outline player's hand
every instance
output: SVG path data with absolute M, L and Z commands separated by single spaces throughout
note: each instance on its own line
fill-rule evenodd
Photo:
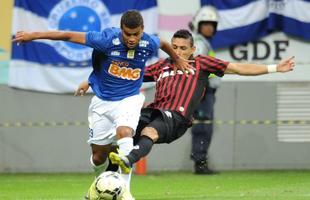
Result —
M 181 70 L 183 72 L 186 76 L 195 68 L 190 64 L 196 61 L 192 60 L 187 60 L 181 57 L 179 57 L 179 58 L 175 60 L 174 74 L 176 74 L 177 70 Z
M 295 65 L 295 63 L 294 56 L 291 57 L 287 59 L 281 60 L 277 65 L 277 72 L 288 72 L 293 70 Z
M 18 44 L 24 43 L 30 41 L 34 39 L 33 34 L 32 32 L 18 31 L 16 34 L 14 40 L 13 38 L 13 42 L 16 42 Z
M 89 85 L 87 81 L 85 81 L 81 83 L 78 87 L 74 94 L 74 96 L 84 96 L 84 95 L 87 91 L 89 89 Z

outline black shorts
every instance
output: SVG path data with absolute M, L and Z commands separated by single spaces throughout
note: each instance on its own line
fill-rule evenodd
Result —
M 137 142 L 143 128 L 147 127 L 151 127 L 156 129 L 158 133 L 159 137 L 156 143 L 169 143 L 177 139 L 183 135 L 191 124 L 190 121 L 176 111 L 162 110 L 155 109 L 151 108 L 144 108 L 141 110 L 141 114 L 138 126 L 136 131 L 136 135 L 134 137 L 134 143 L 136 143 Z

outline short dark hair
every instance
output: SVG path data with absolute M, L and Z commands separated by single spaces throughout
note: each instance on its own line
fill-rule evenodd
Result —
M 190 33 L 191 32 L 185 29 L 181 29 L 177 31 L 176 31 L 173 36 L 173 38 L 180 38 L 189 39 L 190 41 L 191 46 L 195 45 L 194 44 L 194 42 L 192 34 Z
M 125 26 L 131 29 L 133 29 L 141 26 L 142 27 L 144 26 L 143 19 L 143 18 L 139 11 L 135 10 L 128 10 L 122 15 L 121 19 L 121 23 L 120 25 L 122 29 L 124 25 Z

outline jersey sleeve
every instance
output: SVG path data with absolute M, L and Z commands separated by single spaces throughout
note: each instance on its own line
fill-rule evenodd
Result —
M 108 29 L 106 29 L 101 32 L 91 31 L 86 33 L 86 45 L 97 50 L 101 52 L 106 52 L 106 50 L 108 46 L 110 43 L 111 35 L 111 31 Z
M 217 76 L 221 77 L 224 75 L 224 71 L 225 71 L 229 63 L 229 62 L 224 61 L 220 59 L 209 56 L 204 56 L 200 55 L 196 57 L 200 65 L 201 70 L 206 71 L 207 71 L 216 75 Z
M 159 61 L 153 64 L 149 65 L 145 67 L 144 76 L 144 77 L 143 81 L 146 82 L 151 82 L 157 80 L 160 73 L 161 66 L 163 65 L 164 61 L 165 60 L 159 60 Z
M 158 36 L 154 35 L 150 35 L 150 40 L 152 44 L 152 47 L 153 55 L 159 50 L 160 46 L 160 38 Z

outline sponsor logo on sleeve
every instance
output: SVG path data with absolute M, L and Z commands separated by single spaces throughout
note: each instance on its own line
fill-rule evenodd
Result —
M 149 45 L 149 41 L 143 40 L 142 39 L 139 43 L 139 47 L 147 47 Z
M 121 43 L 119 39 L 120 38 L 116 38 L 112 40 L 112 44 L 115 45 L 120 45 Z

